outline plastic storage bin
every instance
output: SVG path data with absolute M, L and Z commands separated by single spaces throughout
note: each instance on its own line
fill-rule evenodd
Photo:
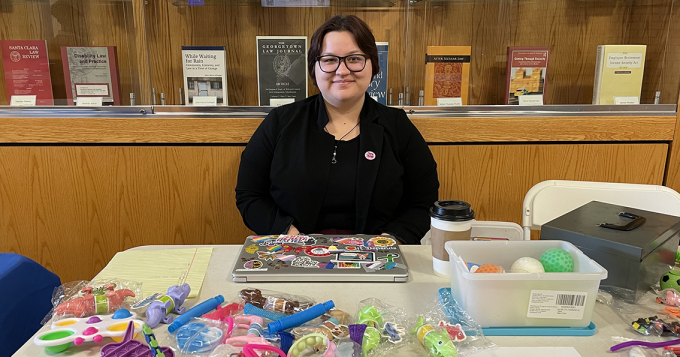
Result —
M 549 327 L 587 327 L 590 323 L 600 281 L 607 277 L 607 271 L 595 261 L 589 258 L 573 245 L 564 241 L 491 241 L 487 242 L 465 241 L 450 241 L 444 245 L 450 257 L 452 295 L 464 310 L 483 327 L 520 327 L 524 326 Z M 574 273 L 488 273 L 480 274 L 470 273 L 466 266 L 466 262 L 481 264 L 490 263 L 503 266 L 507 272 L 518 257 L 532 257 L 538 259 L 549 248 L 561 248 L 570 253 L 574 261 Z

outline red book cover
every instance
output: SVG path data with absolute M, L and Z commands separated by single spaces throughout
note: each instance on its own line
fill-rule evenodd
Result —
M 519 104 L 519 97 L 523 95 L 540 95 L 545 98 L 546 81 L 549 58 L 549 47 L 508 47 L 507 76 L 506 97 L 505 104 Z
M 118 72 L 116 46 L 108 46 L 104 47 L 62 47 L 61 50 L 68 104 L 73 106 L 78 97 L 102 97 L 103 105 L 121 105 L 121 99 Z
M 5 82 L 8 103 L 13 95 L 36 95 L 36 105 L 54 105 L 49 69 L 48 54 L 45 40 L 0 40 L 0 44 L 2 55 L 2 61 L 5 78 Z

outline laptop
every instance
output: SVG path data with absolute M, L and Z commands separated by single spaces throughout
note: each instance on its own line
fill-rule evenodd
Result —
M 234 282 L 327 282 L 331 281 L 364 282 L 407 282 L 409 271 L 397 241 L 393 236 L 385 235 L 378 236 L 358 234 L 359 235 L 284 235 L 248 236 L 236 260 L 232 272 Z

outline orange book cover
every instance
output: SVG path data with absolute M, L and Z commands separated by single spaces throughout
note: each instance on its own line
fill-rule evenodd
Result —
M 471 51 L 471 46 L 428 46 L 426 56 L 426 65 L 424 97 L 424 105 L 430 106 L 443 105 L 468 105 L 469 78 Z

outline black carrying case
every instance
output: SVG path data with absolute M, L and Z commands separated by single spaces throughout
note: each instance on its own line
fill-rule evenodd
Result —
M 600 284 L 624 288 L 634 291 L 636 300 L 658 282 L 661 276 L 674 265 L 680 237 L 680 217 L 673 216 L 600 202 L 593 201 L 578 208 L 545 224 L 541 228 L 540 239 L 568 241 L 578 247 L 582 252 L 608 270 L 608 277 Z

